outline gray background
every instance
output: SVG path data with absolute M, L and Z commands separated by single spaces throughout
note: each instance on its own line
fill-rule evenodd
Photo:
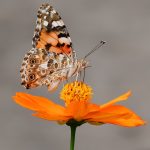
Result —
M 149 112 L 150 102 L 150 27 L 150 0 L 58 0 L 50 2 L 61 15 L 69 31 L 78 57 L 81 58 L 101 40 L 106 40 L 107 44 L 88 58 L 92 67 L 87 70 L 86 75 L 86 82 L 94 88 L 94 96 L 93 101 L 100 104 L 108 101 L 114 98 L 130 89 L 133 91 L 133 96 L 127 101 L 121 103 L 132 109 L 146 120 L 150 120 Z M 54 93 L 50 94 L 45 87 L 35 89 L 27 91 L 20 84 L 20 76 L 19 71 L 21 63 L 25 53 L 31 48 L 31 41 L 35 25 L 36 15 L 37 10 L 43 1 L 39 0 L 0 0 L 0 150 L 65 150 L 69 149 L 70 132 L 68 126 L 60 126 L 55 123 L 42 120 L 31 116 L 31 112 L 15 104 L 11 98 L 18 91 L 22 91 L 47 97 L 58 103 L 63 104 L 59 99 L 58 94 L 62 86 Z M 92 126 L 87 124 L 77 129 L 76 150 L 90 150 L 94 149 L 105 150 L 150 150 L 150 128 L 149 124 L 142 127 L 130 129 L 111 125 L 97 126 Z

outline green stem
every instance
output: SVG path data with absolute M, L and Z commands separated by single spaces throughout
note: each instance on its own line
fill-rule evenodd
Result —
M 76 127 L 78 126 L 70 126 L 71 130 L 71 135 L 70 146 L 70 150 L 74 150 L 75 141 Z

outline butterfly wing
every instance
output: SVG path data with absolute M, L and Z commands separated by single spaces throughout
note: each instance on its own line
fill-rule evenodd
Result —
M 61 54 L 62 53 L 71 59 L 73 59 L 73 52 L 71 39 L 67 30 L 66 26 L 65 26 L 63 21 L 60 16 L 53 7 L 48 4 L 42 4 L 42 5 L 38 11 L 37 18 L 36 26 L 32 43 L 33 47 L 38 48 L 45 49 L 50 52 L 53 52 L 57 54 Z
M 75 58 L 75 52 L 73 51 L 71 39 L 68 32 L 66 27 L 63 22 L 61 18 L 54 8 L 48 4 L 42 4 L 38 11 L 37 18 L 36 26 L 32 43 L 33 47 L 25 56 L 21 69 L 22 84 L 27 88 L 31 88 L 36 87 L 42 85 L 47 85 L 50 91 L 56 88 L 63 79 L 65 78 L 66 74 L 66 69 Z M 31 61 L 35 59 L 32 58 L 36 58 L 36 61 Z

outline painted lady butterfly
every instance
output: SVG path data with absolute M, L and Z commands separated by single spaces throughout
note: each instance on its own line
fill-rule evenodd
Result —
M 83 69 L 87 67 L 87 61 L 84 60 L 86 59 L 77 60 L 75 52 L 72 47 L 72 42 L 66 27 L 64 23 L 59 15 L 53 7 L 46 3 L 47 4 L 42 4 L 38 11 L 37 16 L 36 26 L 33 38 L 32 44 L 33 48 L 25 55 L 21 68 L 20 72 L 21 74 L 21 84 L 25 86 L 27 89 L 37 87 L 42 85 L 46 85 L 47 86 L 49 91 L 55 90 L 61 81 L 65 80 L 73 76 L 78 75 L 78 73 L 82 71 Z

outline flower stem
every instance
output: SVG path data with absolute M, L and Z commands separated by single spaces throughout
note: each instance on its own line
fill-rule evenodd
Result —
M 70 150 L 74 150 L 75 141 L 75 137 L 76 131 L 77 126 L 70 126 L 71 130 L 71 135 L 70 146 Z

